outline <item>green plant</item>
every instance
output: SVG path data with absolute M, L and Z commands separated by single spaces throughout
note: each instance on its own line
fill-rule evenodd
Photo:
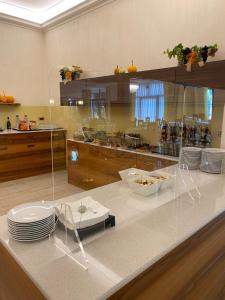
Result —
M 168 49 L 165 52 L 164 50 L 164 54 L 167 54 L 169 58 L 169 59 L 177 57 L 178 63 L 180 65 L 184 64 L 184 60 L 183 51 L 184 48 L 182 43 L 179 43 L 179 44 L 175 46 L 172 50 Z
M 79 66 L 75 66 L 73 65 L 72 67 L 68 67 L 66 66 L 59 70 L 60 74 L 60 75 L 63 81 L 66 80 L 68 81 L 77 79 L 81 76 L 80 75 L 83 71 Z
M 215 54 L 218 50 L 218 45 L 216 44 L 208 46 L 200 47 L 196 45 L 193 46 L 189 48 L 190 47 L 184 47 L 182 43 L 177 44 L 172 50 L 168 49 L 163 52 L 170 58 L 168 59 L 174 58 L 176 57 L 179 65 L 187 64 L 191 65 L 195 63 L 199 63 L 200 66 L 204 65 L 207 62 L 208 56 L 215 56 Z

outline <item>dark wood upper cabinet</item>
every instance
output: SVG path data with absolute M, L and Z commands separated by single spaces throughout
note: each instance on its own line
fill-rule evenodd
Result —
M 223 61 L 208 62 L 204 67 L 199 67 L 198 65 L 194 65 L 192 69 L 192 72 L 187 72 L 185 66 L 181 66 L 176 68 L 176 80 L 175 78 L 176 83 L 193 86 L 204 87 L 206 87 L 214 89 L 225 89 L 225 60 L 221 60 Z
M 143 71 L 128 74 L 114 75 L 99 77 L 77 80 L 69 82 L 66 84 L 60 82 L 60 89 L 61 105 L 76 105 L 76 101 L 81 100 L 105 101 L 115 103 L 126 103 L 130 101 L 130 83 L 137 82 L 140 80 L 158 80 L 180 84 L 185 86 L 206 87 L 214 89 L 225 89 L 225 60 L 209 62 L 203 67 L 199 67 L 197 64 L 192 67 L 192 72 L 187 72 L 185 66 L 182 66 Z

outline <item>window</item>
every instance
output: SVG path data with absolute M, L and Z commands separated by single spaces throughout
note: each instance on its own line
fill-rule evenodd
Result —
M 211 120 L 212 118 L 212 103 L 213 95 L 213 91 L 212 89 L 208 89 L 207 94 L 207 114 L 208 120 Z
M 104 100 L 99 100 L 91 99 L 91 104 L 90 102 L 91 108 L 91 118 L 94 119 L 106 119 L 106 104 Z
M 156 121 L 158 119 L 163 119 L 164 115 L 164 86 L 162 82 L 154 81 L 153 81 L 149 84 L 140 84 L 137 90 L 136 95 L 135 112 L 135 116 L 136 120 L 141 120 L 146 121 L 146 119 L 149 119 L 151 123 L 152 122 Z
M 93 88 L 89 90 L 91 100 L 90 103 L 91 118 L 94 119 L 106 119 L 106 113 L 107 109 L 106 100 L 106 92 L 105 88 Z

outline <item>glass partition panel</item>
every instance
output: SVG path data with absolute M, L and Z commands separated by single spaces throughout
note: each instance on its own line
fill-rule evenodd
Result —
M 219 92 L 203 87 L 199 88 L 189 87 L 179 84 L 150 79 L 131 78 L 125 75 L 76 80 L 66 83 L 59 83 L 58 90 L 50 88 L 54 92 L 50 96 L 53 105 L 50 106 L 50 123 L 56 125 L 58 129 L 52 135 L 52 142 L 54 193 L 54 199 L 59 203 L 65 203 L 70 206 L 77 219 L 76 228 L 88 260 L 95 264 L 97 260 L 102 261 L 103 257 L 99 239 L 107 250 L 107 232 L 114 232 L 114 227 L 118 225 L 118 229 L 132 227 L 136 234 L 135 222 L 142 226 L 142 213 L 154 215 L 153 209 L 162 210 L 165 204 L 173 216 L 177 209 L 184 209 L 179 200 L 169 204 L 173 200 L 182 198 L 194 205 L 198 204 L 201 198 L 201 192 L 196 179 L 197 173 L 193 173 L 191 167 L 196 165 L 200 168 L 202 148 L 210 147 L 219 148 L 223 139 L 222 124 L 224 104 L 223 95 Z M 188 164 L 180 154 L 185 147 L 200 149 L 198 153 L 194 155 L 194 163 Z M 148 224 L 154 227 L 154 216 L 152 223 L 146 219 L 144 225 Z M 162 226 L 163 233 L 169 232 L 169 228 Z M 117 266 L 110 265 L 113 271 L 117 273 Z M 115 238 L 119 240 L 120 231 L 116 231 Z M 63 170 L 60 164 L 61 158 L 65 162 Z M 62 135 L 66 143 L 61 142 Z M 63 185 L 63 192 L 58 188 Z

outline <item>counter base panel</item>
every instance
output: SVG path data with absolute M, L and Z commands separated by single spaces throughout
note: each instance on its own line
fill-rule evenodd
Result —
M 162 300 L 178 299 L 197 300 L 206 299 L 210 300 L 221 299 L 225 299 L 225 212 L 200 230 L 195 234 L 157 262 L 144 272 L 130 282 L 109 298 L 111 300 L 126 300 L 130 299 L 145 300 L 151 300 L 155 299 Z
M 0 300 L 23 300 L 27 299 L 38 300 L 46 300 L 46 299 L 32 281 L 17 263 L 14 259 L 0 242 Z

